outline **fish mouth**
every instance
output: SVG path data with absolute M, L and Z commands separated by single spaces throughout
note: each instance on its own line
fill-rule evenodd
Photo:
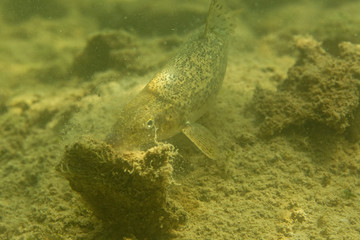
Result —
M 110 145 L 114 147 L 117 146 L 121 145 L 121 141 L 122 142 L 117 134 L 113 132 L 109 132 L 111 133 L 108 133 L 105 139 L 105 142 Z
M 106 136 L 105 141 L 108 144 L 115 150 L 123 153 L 124 152 L 129 151 L 132 149 L 124 143 L 126 142 L 116 134 L 112 133 L 110 133 Z
M 129 137 L 125 137 L 114 132 L 109 132 L 105 139 L 105 142 L 110 145 L 115 149 L 117 149 L 123 151 L 129 151 L 135 149 L 137 144 L 131 144 L 131 136 Z

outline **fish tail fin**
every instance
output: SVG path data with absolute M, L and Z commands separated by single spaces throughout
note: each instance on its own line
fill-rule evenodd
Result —
M 212 0 L 209 9 L 208 15 L 206 20 L 206 24 L 204 34 L 205 37 L 209 32 L 217 33 L 215 34 L 225 35 L 229 34 L 233 27 L 231 23 L 231 14 L 229 14 L 229 10 L 224 5 L 223 0 Z

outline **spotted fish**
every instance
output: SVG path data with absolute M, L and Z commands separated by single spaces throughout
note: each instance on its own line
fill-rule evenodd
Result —
M 167 139 L 182 132 L 209 158 L 216 159 L 218 154 L 216 140 L 212 133 L 205 127 L 196 122 L 211 106 L 222 84 L 227 64 L 227 54 L 230 25 L 228 16 L 220 0 L 212 0 L 205 25 L 194 32 L 177 53 L 153 79 L 122 109 L 116 122 L 107 136 L 106 141 L 113 146 L 128 150 L 160 140 Z

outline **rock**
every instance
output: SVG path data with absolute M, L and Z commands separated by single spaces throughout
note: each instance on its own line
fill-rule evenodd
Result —
M 144 152 L 132 152 L 121 154 L 115 151 L 111 146 L 88 137 L 83 137 L 82 139 L 66 147 L 63 158 L 57 169 L 69 180 L 72 189 L 78 192 L 91 207 L 95 215 L 103 220 L 106 225 L 114 227 L 120 235 L 125 236 L 134 235 L 139 238 L 154 238 L 168 234 L 184 219 L 184 214 L 179 209 L 174 202 L 168 199 L 167 194 L 168 188 L 172 182 L 172 167 L 170 163 L 177 154 L 171 144 L 161 144 Z
M 271 136 L 291 126 L 299 126 L 309 123 L 316 123 L 333 130 L 337 134 L 343 134 L 355 123 L 354 119 L 359 107 L 360 93 L 360 59 L 359 46 L 348 43 L 343 43 L 339 45 L 341 56 L 335 57 L 326 52 L 321 46 L 321 44 L 310 37 L 299 37 L 296 41 L 296 47 L 300 52 L 300 56 L 294 66 L 289 69 L 288 74 L 288 78 L 279 85 L 276 92 L 271 91 L 259 88 L 255 91 L 254 98 L 254 105 L 256 112 L 260 114 L 263 118 L 260 128 L 260 132 L 266 136 Z

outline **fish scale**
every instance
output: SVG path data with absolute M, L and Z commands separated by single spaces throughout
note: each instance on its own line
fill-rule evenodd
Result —
M 209 108 L 213 102 L 222 84 L 227 64 L 228 39 L 230 31 L 230 24 L 226 13 L 220 0 L 212 0 L 210 6 L 205 26 L 201 27 L 193 33 L 187 42 L 182 46 L 178 52 L 164 67 L 145 87 L 141 92 L 137 95 L 122 109 L 116 122 L 107 137 L 106 141 L 115 147 L 125 150 L 133 149 L 150 143 L 169 138 L 181 132 L 185 134 L 205 155 L 212 159 L 217 159 L 217 152 L 216 139 L 208 129 L 196 122 Z

